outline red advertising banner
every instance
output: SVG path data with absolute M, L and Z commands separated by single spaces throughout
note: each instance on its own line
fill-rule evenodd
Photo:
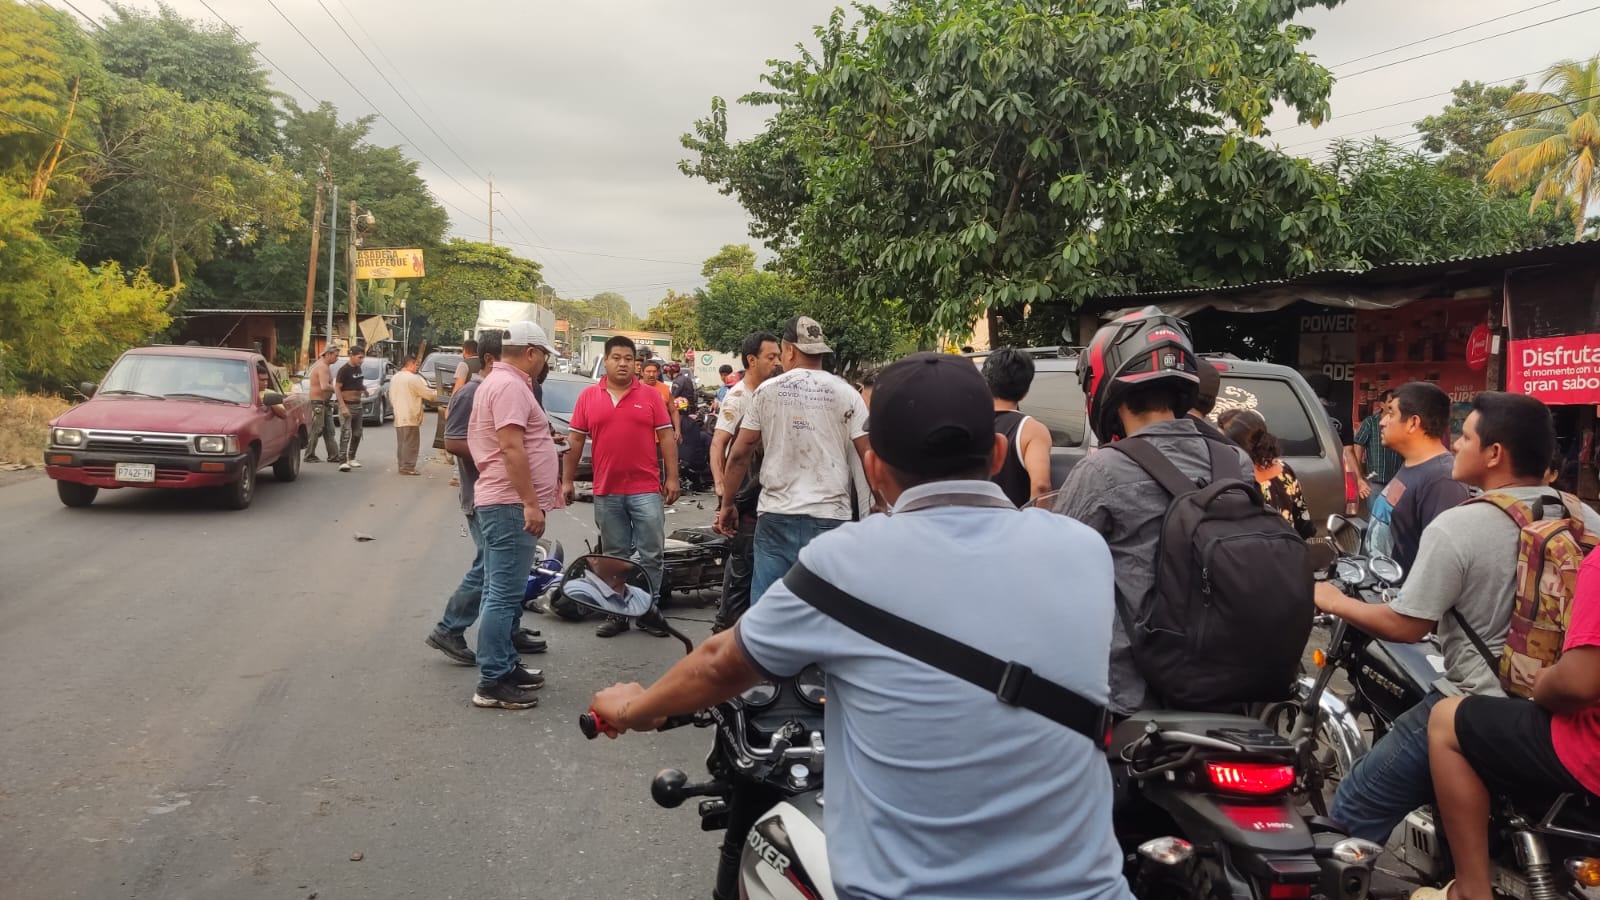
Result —
M 1511 341 L 1507 370 L 1507 388 L 1509 392 L 1527 394 L 1550 404 L 1600 404 L 1600 334 L 1580 334 L 1571 336 L 1516 340 Z

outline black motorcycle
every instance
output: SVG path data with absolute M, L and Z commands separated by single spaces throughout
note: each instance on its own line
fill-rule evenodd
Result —
M 1324 814 L 1339 782 L 1370 748 L 1363 726 L 1370 730 L 1374 744 L 1389 732 L 1396 718 L 1424 700 L 1432 685 L 1443 677 L 1443 654 L 1433 636 L 1418 644 L 1391 643 L 1366 634 L 1342 620 L 1321 616 L 1317 623 L 1330 629 L 1328 649 L 1313 656 L 1319 672 L 1300 681 L 1297 699 L 1268 712 L 1265 721 L 1279 724 L 1291 712 L 1295 721 L 1286 733 L 1297 754 L 1301 779 L 1296 789 L 1317 814 Z M 1532 900 L 1581 897 L 1578 887 L 1600 884 L 1600 806 L 1572 795 L 1562 795 L 1549 809 L 1519 810 L 1515 798 L 1497 798 L 1491 819 L 1491 854 L 1497 895 Z M 1364 530 L 1358 521 L 1332 516 L 1326 529 L 1340 556 L 1325 577 L 1351 597 L 1371 603 L 1388 602 L 1406 574 L 1398 564 L 1380 554 L 1364 555 Z M 1453 868 L 1433 806 L 1411 812 L 1402 823 L 1399 840 L 1391 845 L 1396 858 L 1429 884 L 1442 885 L 1450 879 Z M 1347 701 L 1330 689 L 1337 673 L 1342 673 L 1350 686 Z

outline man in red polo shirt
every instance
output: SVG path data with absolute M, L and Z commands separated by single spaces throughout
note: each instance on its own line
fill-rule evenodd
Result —
M 565 458 L 561 489 L 567 499 L 575 497 L 575 474 L 586 441 L 593 440 L 594 510 L 604 554 L 636 559 L 650 579 L 652 591 L 659 598 L 662 581 L 664 541 L 664 505 L 678 500 L 677 447 L 671 420 L 661 393 L 633 377 L 636 348 L 631 340 L 619 334 L 605 343 L 605 380 L 582 391 L 574 408 L 569 433 L 570 449 Z M 610 638 L 627 630 L 628 620 L 612 617 L 597 629 L 597 635 Z M 641 623 L 641 628 L 662 637 L 666 632 Z M 657 448 L 665 469 L 658 468 Z

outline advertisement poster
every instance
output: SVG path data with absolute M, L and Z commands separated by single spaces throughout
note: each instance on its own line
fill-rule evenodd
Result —
M 1507 371 L 1507 391 L 1526 394 L 1551 404 L 1573 405 L 1584 404 L 1600 404 L 1600 334 L 1581 334 L 1570 336 L 1510 341 Z
M 1371 411 L 1372 405 L 1384 391 L 1414 381 L 1421 381 L 1436 384 L 1450 396 L 1453 405 L 1451 426 L 1452 436 L 1459 436 L 1462 424 L 1469 413 L 1472 399 L 1486 388 L 1486 373 L 1472 368 L 1464 358 L 1444 363 L 1402 363 L 1361 365 L 1357 367 L 1356 391 L 1358 422 Z
M 1334 403 L 1329 413 L 1339 424 L 1341 440 L 1352 439 L 1356 420 L 1343 421 L 1339 411 L 1349 409 L 1352 403 L 1354 367 L 1357 357 L 1356 332 L 1356 315 L 1352 312 L 1317 308 L 1299 316 L 1299 334 L 1297 368 L 1311 382 L 1314 389 L 1320 389 L 1312 376 L 1323 375 L 1330 381 L 1329 399 Z
M 1356 313 L 1358 356 L 1354 377 L 1354 413 L 1358 422 L 1370 413 L 1372 404 L 1383 391 L 1411 381 L 1424 381 L 1437 384 L 1450 395 L 1454 404 L 1453 433 L 1458 434 L 1473 397 L 1486 388 L 1486 372 L 1471 365 L 1469 349 L 1474 333 L 1481 332 L 1486 324 L 1488 311 L 1486 300 L 1422 300 L 1391 310 L 1363 310 Z
M 364 248 L 356 250 L 355 275 L 356 279 L 400 279 L 425 277 L 424 250 L 412 248 Z

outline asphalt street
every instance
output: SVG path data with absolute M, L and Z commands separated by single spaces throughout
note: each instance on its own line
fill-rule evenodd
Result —
M 454 665 L 422 643 L 472 556 L 446 463 L 427 462 L 423 479 L 396 475 L 392 427 L 367 427 L 359 471 L 308 463 L 297 483 L 277 484 L 265 470 L 252 508 L 222 511 L 200 494 L 160 491 L 103 491 L 90 509 L 66 509 L 42 476 L 0 487 L 0 894 L 7 898 L 573 898 L 580 897 L 683 898 L 709 896 L 719 835 L 702 833 L 692 807 L 661 810 L 648 797 L 654 772 L 670 765 L 700 779 L 711 736 L 693 729 L 588 743 L 574 725 L 594 690 L 617 681 L 650 681 L 682 654 L 681 644 L 634 632 L 605 641 L 584 625 L 530 614 L 524 624 L 544 631 L 552 649 L 525 660 L 549 678 L 536 709 L 514 712 L 471 707 L 475 670 Z M 552 516 L 549 532 L 575 557 L 595 532 L 588 503 Z M 668 528 L 710 523 L 712 501 L 690 497 L 677 503 Z M 677 624 L 698 640 L 709 634 L 710 610 L 686 610 Z

